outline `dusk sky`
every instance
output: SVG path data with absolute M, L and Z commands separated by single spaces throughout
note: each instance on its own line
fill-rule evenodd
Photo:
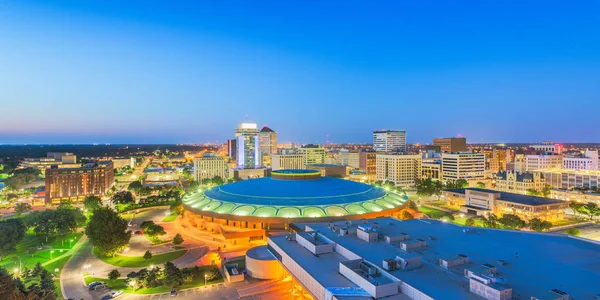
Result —
M 63 0 L 59 1 L 0 0 L 0 143 L 188 143 L 226 141 L 247 113 L 249 119 L 278 131 L 280 141 L 324 143 L 328 134 L 330 142 L 371 142 L 373 129 L 407 129 L 408 143 L 429 142 L 435 137 L 463 135 L 471 142 L 531 142 L 550 140 L 561 142 L 600 142 L 600 2 L 596 1 L 258 1 L 104 1 Z

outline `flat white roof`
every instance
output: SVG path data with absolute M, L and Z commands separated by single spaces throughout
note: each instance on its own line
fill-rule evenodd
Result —
M 596 286 L 600 279 L 600 244 L 563 235 L 477 228 L 465 233 L 465 227 L 433 220 L 419 220 L 401 221 L 391 218 L 382 218 L 369 221 L 369 223 L 378 222 L 383 235 L 407 233 L 411 240 L 424 239 L 428 246 L 409 251 L 422 256 L 423 266 L 414 270 L 398 270 L 389 272 L 394 276 L 435 299 L 481 299 L 477 296 L 469 292 L 469 281 L 464 276 L 464 269 L 475 269 L 485 263 L 495 266 L 502 285 L 513 289 L 513 297 L 519 296 L 523 300 L 532 296 L 543 297 L 552 289 L 559 289 L 578 299 L 584 299 L 600 293 L 600 287 Z M 271 237 L 282 249 L 323 285 L 331 286 L 354 285 L 338 273 L 338 263 L 346 259 L 334 252 L 316 257 L 295 242 L 287 241 L 285 237 Z M 368 261 L 381 267 L 384 259 L 394 258 L 403 251 L 397 247 L 381 241 L 369 243 L 359 239 L 353 234 L 342 236 L 330 230 L 327 223 L 313 223 L 309 224 L 295 224 L 302 228 L 306 226 L 322 234 Z M 468 256 L 470 263 L 445 270 L 437 265 L 440 258 L 452 257 L 461 254 Z M 508 263 L 502 266 L 497 260 L 503 260 Z M 346 222 L 337 222 L 342 227 L 346 227 Z M 349 227 L 358 227 L 357 223 Z

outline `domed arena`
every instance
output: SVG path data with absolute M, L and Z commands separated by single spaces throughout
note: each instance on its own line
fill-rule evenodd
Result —
M 407 200 L 405 195 L 362 183 L 331 177 L 322 177 L 320 172 L 315 170 L 280 170 L 271 172 L 271 177 L 252 179 L 223 185 L 204 191 L 189 194 L 184 197 L 183 202 L 188 214 L 201 221 L 195 223 L 210 223 L 252 229 L 272 229 L 287 228 L 288 224 L 296 222 L 324 222 L 345 219 L 361 219 L 395 215 Z

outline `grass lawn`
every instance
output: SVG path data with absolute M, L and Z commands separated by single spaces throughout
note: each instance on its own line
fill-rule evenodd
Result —
M 125 256 L 117 254 L 112 257 L 107 257 L 99 255 L 96 248 L 94 248 L 94 253 L 98 258 L 107 263 L 115 266 L 122 267 L 138 267 L 143 268 L 152 265 L 159 265 L 169 261 L 172 261 L 179 258 L 185 254 L 188 250 L 180 250 L 158 255 L 153 255 L 152 259 L 147 261 L 141 256 Z
M 169 215 L 162 219 L 162 222 L 170 222 L 174 221 L 177 217 L 179 215 L 175 214 L 170 214 L 172 215 Z
M 570 219 L 564 219 L 560 221 L 554 222 L 552 223 L 554 227 L 563 226 L 568 225 L 581 223 L 587 221 L 587 219 L 582 219 L 576 218 L 578 219 L 572 218 L 568 218 Z
M 158 245 L 166 243 L 171 242 L 171 240 L 162 240 L 159 238 L 152 238 L 146 235 L 144 236 L 154 245 Z
M 419 211 L 425 214 L 429 217 L 435 219 L 439 219 L 445 216 L 447 216 L 451 215 L 450 213 L 440 210 L 428 207 L 423 206 L 419 206 L 421 207 L 418 207 Z
M 147 294 L 166 293 L 170 292 L 170 288 L 163 286 L 154 287 L 150 288 L 139 288 L 134 290 L 130 287 L 125 285 L 125 279 L 118 279 L 114 281 L 111 281 L 105 278 L 89 277 L 85 277 L 85 283 L 88 284 L 95 281 L 102 281 L 107 283 L 110 289 L 115 290 L 121 290 L 125 293 L 138 294 Z M 189 284 L 185 284 L 176 288 L 179 290 L 197 287 L 204 286 L 204 276 L 198 276 Z M 217 278 L 207 282 L 208 285 L 213 284 L 224 282 L 216 266 L 200 266 L 201 269 L 209 270 L 214 273 L 219 275 Z
M 55 258 L 59 256 L 70 249 L 84 233 L 72 233 L 67 235 L 49 239 L 49 243 L 45 243 L 45 238 L 36 236 L 34 233 L 28 232 L 23 240 L 17 246 L 15 251 L 4 258 L 0 263 L 0 267 L 10 268 L 18 267 L 20 258 L 23 267 L 33 268 L 37 262 L 43 263 L 51 259 L 49 257 Z M 36 250 L 32 255 L 25 252 L 31 249 L 34 248 L 43 243 L 43 247 L 52 247 L 52 249 Z M 60 265 L 61 269 L 66 260 Z M 47 270 L 53 272 L 54 268 Z M 72 243 L 68 242 L 73 239 Z M 52 265 L 56 265 L 55 261 Z M 54 251 L 51 256 L 51 251 Z

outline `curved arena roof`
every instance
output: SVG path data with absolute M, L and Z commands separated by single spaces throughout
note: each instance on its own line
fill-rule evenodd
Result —
M 316 218 L 321 217 L 354 215 L 381 211 L 394 208 L 406 203 L 406 196 L 369 185 L 348 180 L 326 177 L 310 180 L 281 180 L 268 177 L 266 178 L 253 179 L 219 186 L 206 191 L 189 194 L 184 197 L 184 203 L 188 206 L 197 210 L 232 215 L 277 218 Z

